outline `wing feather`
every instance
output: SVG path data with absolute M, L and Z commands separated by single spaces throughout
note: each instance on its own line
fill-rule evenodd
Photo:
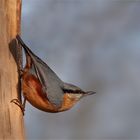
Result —
M 31 51 L 24 43 L 20 37 L 21 36 L 17 36 L 17 39 L 22 46 L 25 50 L 26 53 L 31 57 L 35 70 L 35 72 L 43 88 L 45 94 L 47 94 L 47 96 L 51 103 L 52 103 L 59 107 L 61 104 L 63 100 L 63 96 L 64 92 L 61 87 L 63 86 L 63 82 L 49 66 L 42 60 Z

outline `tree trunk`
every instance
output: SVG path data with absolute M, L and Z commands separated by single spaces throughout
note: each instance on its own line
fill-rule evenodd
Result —
M 21 110 L 18 106 L 13 103 L 10 103 L 11 100 L 19 98 L 20 86 L 19 78 L 18 73 L 16 61 L 18 61 L 19 57 L 18 59 L 14 59 L 14 57 L 12 57 L 17 55 L 18 51 L 16 48 L 15 43 L 12 43 L 12 40 L 15 38 L 16 34 L 20 34 L 20 24 L 21 4 L 21 0 L 0 0 L 0 140 L 20 140 L 24 139 L 23 117 Z

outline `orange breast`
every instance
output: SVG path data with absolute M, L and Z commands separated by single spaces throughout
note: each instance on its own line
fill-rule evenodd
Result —
M 25 74 L 23 77 L 22 83 L 22 87 L 23 93 L 26 99 L 35 107 L 39 109 L 44 111 L 51 112 L 54 110 L 55 112 L 56 108 L 56 107 L 48 101 L 46 94 L 44 94 L 42 90 L 42 86 L 37 78 L 33 75 Z
M 69 109 L 78 101 L 75 98 L 71 97 L 71 95 L 67 93 L 65 94 L 64 95 L 63 102 L 60 108 L 58 108 L 48 100 L 47 96 L 44 92 L 43 94 L 42 86 L 39 80 L 33 75 L 27 73 L 23 75 L 22 84 L 22 88 L 23 94 L 28 101 L 35 107 L 43 111 L 55 113 L 56 112 L 61 112 Z

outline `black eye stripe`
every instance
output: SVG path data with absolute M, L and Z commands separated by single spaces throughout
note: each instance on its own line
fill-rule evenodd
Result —
M 64 93 L 68 93 L 71 94 L 69 93 L 74 94 L 82 94 L 83 93 L 84 94 L 86 92 L 79 90 L 73 90 L 63 89 Z

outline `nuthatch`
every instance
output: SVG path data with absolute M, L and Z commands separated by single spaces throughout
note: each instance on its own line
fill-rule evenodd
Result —
M 47 112 L 51 112 L 53 113 L 65 111 L 69 109 L 77 103 L 81 98 L 86 96 L 89 95 L 95 94 L 95 92 L 89 91 L 86 92 L 82 90 L 78 87 L 71 84 L 66 83 L 62 81 L 50 67 L 38 57 L 26 46 L 18 34 L 16 38 L 17 40 L 19 45 L 20 45 L 24 48 L 26 56 L 26 64 L 22 72 L 21 79 L 22 77 L 22 90 L 24 98 L 24 106 L 26 100 L 32 104 L 35 107 L 43 111 Z

